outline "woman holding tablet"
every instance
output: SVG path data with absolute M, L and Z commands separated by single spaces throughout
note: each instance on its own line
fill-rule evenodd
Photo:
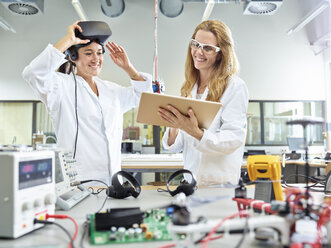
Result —
M 231 31 L 224 23 L 216 20 L 208 20 L 201 23 L 196 27 L 189 44 L 185 68 L 185 81 L 181 89 L 181 96 L 210 101 L 221 102 L 222 106 L 208 130 L 199 128 L 197 120 L 192 110 L 188 110 L 188 117 L 182 114 L 170 104 L 167 109 L 159 108 L 158 113 L 160 118 L 170 123 L 174 128 L 167 128 L 162 141 L 164 148 L 172 152 L 183 152 L 184 168 L 192 171 L 196 176 L 200 185 L 222 184 L 226 183 L 237 184 L 239 180 L 246 135 L 246 115 L 248 103 L 248 91 L 245 82 L 236 75 L 239 65 L 235 54 Z

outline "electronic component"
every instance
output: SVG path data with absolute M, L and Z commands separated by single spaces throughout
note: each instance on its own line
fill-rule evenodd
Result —
M 115 227 L 120 228 L 120 227 L 129 228 L 134 224 L 136 223 L 140 224 L 143 220 L 143 215 L 144 213 L 138 208 L 113 208 L 115 209 L 110 209 L 105 213 L 96 213 L 95 216 L 95 226 L 96 230 L 101 231 L 106 230 L 110 230 L 111 227 Z
M 167 215 L 165 209 L 154 209 L 149 211 L 149 215 L 145 213 L 141 221 L 132 221 L 132 225 L 128 226 L 124 223 L 120 224 L 118 217 L 113 223 L 113 219 L 112 221 L 107 223 L 108 227 L 101 230 L 97 230 L 96 225 L 100 225 L 98 224 L 96 219 L 101 217 L 103 213 L 97 213 L 90 216 L 91 220 L 90 225 L 90 239 L 91 244 L 122 244 L 126 243 L 160 241 L 172 240 L 172 236 L 168 230 L 168 226 L 171 222 L 171 218 Z M 128 218 L 125 213 L 126 210 L 123 211 L 119 210 L 120 211 L 115 211 L 117 216 L 122 216 L 124 220 Z M 117 228 L 109 227 L 109 225 L 117 225 L 122 225 Z M 110 220 L 108 215 L 103 221 L 105 223 Z M 131 211 L 138 213 L 139 209 L 133 208 Z M 164 219 L 160 222 L 160 216 Z M 114 209 L 110 210 L 111 213 Z
M 0 191 L 0 237 L 16 238 L 28 233 L 45 225 L 42 224 L 34 224 L 34 219 L 43 219 L 46 214 L 54 214 L 55 208 L 55 200 L 54 159 L 54 152 L 50 151 L 34 151 L 30 152 L 0 152 L 0 182 L 7 188 Z
M 55 169 L 56 193 L 56 205 L 61 209 L 66 210 L 70 209 L 85 198 L 90 195 L 90 191 L 86 187 L 82 185 L 77 186 L 71 186 L 71 183 L 76 182 L 78 173 L 76 167 L 77 163 L 76 160 L 72 158 L 72 153 L 68 153 L 57 151 L 55 158 L 56 162 Z

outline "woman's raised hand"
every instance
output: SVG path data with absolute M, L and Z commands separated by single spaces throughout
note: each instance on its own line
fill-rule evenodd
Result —
M 62 52 L 66 51 L 67 49 L 74 45 L 81 44 L 85 44 L 89 42 L 90 40 L 87 39 L 83 40 L 75 36 L 75 29 L 78 29 L 81 33 L 82 31 L 82 30 L 80 26 L 77 24 L 82 21 L 79 20 L 72 24 L 73 25 L 68 26 L 67 33 L 63 38 L 54 45 L 55 48 Z
M 77 24 L 82 21 L 80 20 L 72 24 L 73 25 L 68 26 L 66 37 L 71 41 L 71 46 L 74 45 L 81 44 L 85 44 L 89 42 L 90 40 L 87 39 L 83 40 L 75 36 L 75 30 L 77 29 L 81 32 L 83 32 L 82 28 Z
M 118 45 L 113 42 L 108 42 L 108 44 L 106 44 L 106 46 L 110 53 L 110 56 L 113 61 L 116 65 L 120 67 L 126 71 L 132 66 L 128 57 L 127 54 L 122 46 Z

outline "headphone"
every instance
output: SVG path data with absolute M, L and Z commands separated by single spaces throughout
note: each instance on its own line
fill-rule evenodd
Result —
M 71 58 L 71 60 L 76 61 L 78 58 L 78 48 L 86 46 L 90 44 L 95 41 L 96 42 L 102 46 L 102 51 L 103 55 L 105 53 L 105 49 L 103 43 L 102 43 L 97 40 L 92 40 L 92 41 L 86 44 L 82 45 L 76 45 L 71 47 L 65 51 L 65 54 Z
M 70 60 L 76 61 L 78 58 L 78 49 L 75 47 L 69 47 L 71 48 L 67 49 L 65 53 L 72 59 Z
M 118 199 L 123 199 L 127 197 L 132 196 L 136 199 L 138 197 L 141 191 L 141 189 L 140 185 L 136 179 L 130 174 L 124 171 L 119 171 L 113 175 L 112 180 L 112 185 L 107 188 L 106 192 L 107 196 L 112 197 Z M 122 176 L 124 178 L 128 180 L 121 184 L 118 176 Z
M 194 193 L 196 186 L 196 179 L 193 173 L 189 170 L 184 169 L 180 169 L 173 173 L 169 178 L 167 182 L 167 189 L 171 196 L 174 196 L 179 193 L 182 192 L 187 196 L 188 196 Z M 190 183 L 183 179 L 180 182 L 180 184 L 175 190 L 171 191 L 169 187 L 170 184 L 173 179 L 180 174 L 190 174 L 192 179 Z

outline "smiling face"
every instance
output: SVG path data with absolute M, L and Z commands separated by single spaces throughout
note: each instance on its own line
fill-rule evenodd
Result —
M 216 62 L 220 55 L 218 54 L 221 52 L 211 52 L 211 53 L 203 51 L 201 47 L 198 48 L 191 46 L 191 53 L 194 64 L 194 67 L 201 72 L 208 72 L 212 70 Z M 203 30 L 199 30 L 196 34 L 194 38 L 199 43 L 212 45 L 217 47 L 218 46 L 216 37 L 212 32 Z
M 74 63 L 76 64 L 77 68 L 77 75 L 81 76 L 82 77 L 87 81 L 94 76 L 97 76 L 100 72 L 102 68 L 103 58 L 103 49 L 101 45 L 96 42 L 93 42 L 87 46 L 78 49 L 78 58 Z

